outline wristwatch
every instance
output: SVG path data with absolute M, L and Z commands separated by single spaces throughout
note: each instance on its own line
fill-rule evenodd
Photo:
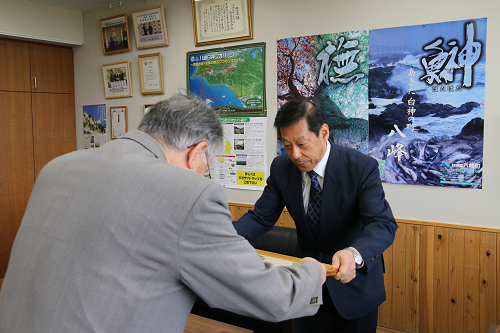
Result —
M 355 250 L 350 247 L 348 247 L 344 249 L 347 250 L 351 252 L 353 254 L 356 265 L 356 269 L 363 267 L 364 263 L 363 259 L 360 254 L 358 254 Z

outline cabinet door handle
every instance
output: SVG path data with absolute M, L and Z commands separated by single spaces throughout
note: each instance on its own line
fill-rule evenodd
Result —
M 37 81 L 35 76 L 34 78 L 34 88 L 38 87 L 37 86 L 37 82 L 36 84 Z

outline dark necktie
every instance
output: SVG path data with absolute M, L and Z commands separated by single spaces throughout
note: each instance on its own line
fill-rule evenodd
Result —
M 316 238 L 318 234 L 320 215 L 321 195 L 321 188 L 317 178 L 318 175 L 312 170 L 308 172 L 308 174 L 311 180 L 311 184 L 310 188 L 309 199 L 307 210 L 307 221 L 311 227 L 313 232 Z

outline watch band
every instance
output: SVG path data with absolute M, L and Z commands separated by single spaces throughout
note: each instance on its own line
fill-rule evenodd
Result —
M 363 267 L 364 263 L 364 261 L 361 255 L 356 252 L 355 250 L 350 247 L 346 247 L 345 250 L 347 250 L 351 252 L 353 254 L 356 265 L 356 269 Z M 359 262 L 361 263 L 358 263 Z

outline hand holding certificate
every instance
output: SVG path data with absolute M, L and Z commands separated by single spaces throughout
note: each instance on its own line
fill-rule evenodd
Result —
M 303 259 L 299 258 L 266 251 L 256 249 L 257 253 L 260 255 L 264 262 L 273 264 L 276 266 L 291 266 L 298 263 Z M 338 273 L 338 269 L 333 269 L 331 265 L 327 264 L 323 264 L 326 269 L 326 277 L 332 277 Z

